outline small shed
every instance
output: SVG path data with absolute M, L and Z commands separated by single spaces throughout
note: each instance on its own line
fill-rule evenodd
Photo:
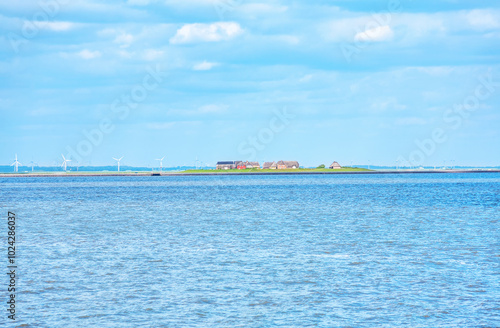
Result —
M 335 160 L 330 166 L 329 168 L 332 169 L 342 169 L 341 165 L 337 162 Z

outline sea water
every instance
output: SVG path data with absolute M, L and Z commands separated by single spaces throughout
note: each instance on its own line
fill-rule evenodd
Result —
M 3 271 L 7 271 L 7 213 L 12 210 L 17 216 L 17 321 L 11 326 L 30 327 L 453 327 L 498 327 L 500 323 L 500 173 L 485 174 L 420 174 L 135 177 L 0 178 L 0 195 Z M 9 323 L 6 303 L 8 276 L 4 274 L 0 281 L 2 300 L 0 322 Z

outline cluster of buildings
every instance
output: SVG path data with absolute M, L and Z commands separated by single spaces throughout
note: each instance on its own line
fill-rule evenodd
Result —
M 239 161 L 218 161 L 216 165 L 216 169 L 219 170 L 240 169 L 255 168 L 260 169 L 260 164 L 257 162 L 253 162 L 245 161 L 247 162 Z
M 261 169 L 261 165 L 257 162 L 253 162 L 245 161 L 247 162 L 239 161 L 219 161 L 216 165 L 217 170 L 242 169 L 248 169 L 252 168 Z M 284 161 L 283 160 L 276 162 L 264 162 L 262 169 L 275 169 L 279 170 L 284 169 L 299 169 L 299 163 L 296 161 Z M 342 168 L 339 163 L 335 161 L 330 165 L 329 169 L 340 169 Z
M 299 167 L 299 163 L 296 161 L 280 161 L 276 162 L 265 162 L 263 165 L 263 169 L 298 169 Z

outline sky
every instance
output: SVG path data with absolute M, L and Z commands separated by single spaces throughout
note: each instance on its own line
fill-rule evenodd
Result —
M 256 160 L 260 161 L 297 160 L 304 166 L 330 165 L 334 160 L 346 166 L 351 164 L 433 166 L 453 165 L 500 166 L 500 1 L 440 0 L 435 1 L 397 0 L 342 1 L 166 0 L 91 1 L 43 0 L 37 1 L 2 1 L 0 8 L 0 165 L 10 165 L 17 155 L 21 164 L 61 165 L 63 155 L 72 160 L 71 165 L 114 165 L 113 157 L 124 157 L 120 165 L 158 166 L 156 159 L 164 157 L 163 166 L 212 165 L 221 160 Z

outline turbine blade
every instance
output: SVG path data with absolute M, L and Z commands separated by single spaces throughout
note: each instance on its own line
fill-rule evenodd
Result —
M 125 157 L 123 156 L 118 160 L 120 161 Z
M 66 160 L 63 154 L 60 155 L 62 156 L 63 160 Z
M 119 160 L 113 157 L 114 160 L 117 161 Z

